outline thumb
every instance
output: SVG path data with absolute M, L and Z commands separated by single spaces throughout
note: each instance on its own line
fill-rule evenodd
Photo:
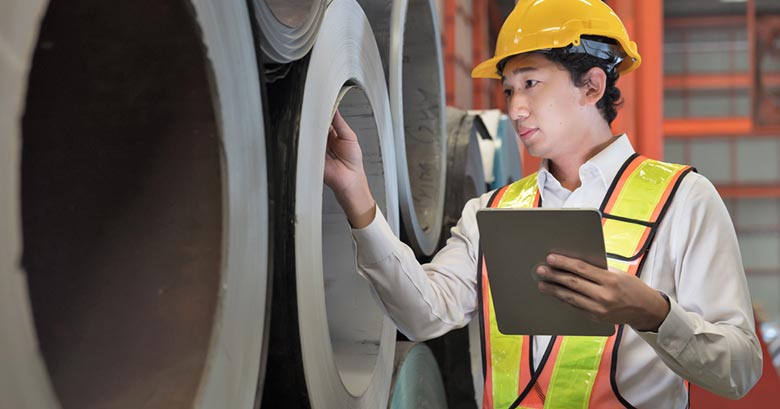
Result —
M 341 115 L 337 109 L 332 121 L 332 125 L 335 130 L 336 135 L 339 139 L 355 141 L 357 139 L 354 133 L 347 123 Z

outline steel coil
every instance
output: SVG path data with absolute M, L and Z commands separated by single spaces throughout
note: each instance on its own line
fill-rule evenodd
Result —
M 517 135 L 507 115 L 500 115 L 496 131 L 496 140 L 498 148 L 496 154 L 495 180 L 492 188 L 499 188 L 522 178 L 522 169 Z
M 449 230 L 457 224 L 464 206 L 469 199 L 480 196 L 486 192 L 481 153 L 478 140 L 490 138 L 479 116 L 471 114 L 448 106 L 447 111 L 448 147 L 447 193 L 443 224 L 447 230 L 438 246 L 443 247 L 450 235 Z M 468 327 L 454 330 L 440 337 L 426 342 L 433 352 L 441 369 L 449 408 L 454 409 L 474 409 L 481 406 L 482 387 L 483 381 L 482 372 L 481 349 L 478 320 L 473 320 Z
M 279 63 L 288 63 L 300 59 L 309 52 L 313 45 L 325 11 L 330 0 L 251 0 L 256 21 L 260 30 L 259 37 L 262 51 L 272 61 Z
M 480 117 L 482 132 L 490 136 L 480 140 L 480 147 L 485 168 L 485 178 L 491 189 L 495 189 L 518 180 L 522 177 L 522 171 L 518 138 L 508 117 L 499 110 L 480 110 L 468 111 L 473 115 Z
M 479 117 L 455 108 L 447 107 L 447 119 L 448 147 L 447 174 L 445 204 L 442 223 L 444 231 L 436 249 L 443 247 L 450 235 L 450 229 L 457 224 L 464 206 L 469 199 L 477 197 L 486 192 L 487 185 L 485 181 L 479 140 L 488 137 L 480 123 Z
M 409 409 L 413 408 L 442 409 L 449 408 L 442 381 L 442 377 L 432 352 L 424 343 L 398 342 L 396 348 L 396 355 L 391 400 L 388 406 L 389 409 Z
M 271 197 L 277 206 L 274 252 L 273 302 L 268 366 L 274 375 L 266 377 L 262 406 L 268 408 L 378 408 L 386 406 L 388 400 L 396 329 L 379 307 L 366 280 L 357 274 L 349 224 L 332 191 L 324 189 L 323 178 L 327 131 L 336 107 L 358 135 L 371 191 L 394 231 L 398 231 L 398 199 L 392 121 L 379 53 L 362 8 L 353 0 L 334 0 L 325 13 L 322 29 L 310 55 L 292 65 L 287 76 L 269 85 L 270 119 L 274 138 L 269 138 L 269 151 L 276 152 L 270 159 L 273 178 L 281 183 L 272 185 Z
M 246 3 L 240 0 L 191 2 L 149 0 L 128 3 L 104 2 L 98 0 L 60 1 L 18 0 L 0 4 L 0 81 L 3 91 L 0 108 L 2 170 L 0 212 L 0 407 L 17 409 L 92 408 L 252 408 L 255 402 L 263 347 L 267 279 L 268 211 L 263 119 L 257 66 Z
M 446 173 L 446 158 L 447 138 L 445 122 L 445 103 L 443 65 L 437 14 L 433 0 L 358 0 L 365 11 L 378 44 L 388 85 L 393 123 L 396 139 L 396 151 L 402 224 L 402 237 L 419 256 L 432 256 L 441 235 Z

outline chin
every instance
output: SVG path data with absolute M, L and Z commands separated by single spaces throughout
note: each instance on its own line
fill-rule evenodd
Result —
M 534 146 L 524 145 L 526 152 L 531 156 L 539 158 L 545 158 L 545 151 L 539 147 L 538 146 Z

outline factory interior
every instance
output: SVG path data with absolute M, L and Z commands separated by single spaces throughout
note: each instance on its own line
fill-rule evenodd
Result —
M 0 409 L 391 409 L 596 408 L 780 408 L 780 0 L 134 0 L 0 0 Z M 640 261 L 627 271 L 664 306 L 662 320 L 648 332 L 627 321 L 609 321 L 616 335 L 601 337 L 564 333 L 499 333 L 494 312 L 499 289 L 487 283 L 486 268 L 497 269 L 479 246 L 473 206 L 491 207 L 529 179 L 535 208 L 548 203 L 545 181 L 557 177 L 557 159 L 534 152 L 533 137 L 517 117 L 524 99 L 506 85 L 537 68 L 501 71 L 525 52 L 551 59 L 551 49 L 579 49 L 581 35 L 620 53 L 617 118 L 604 125 L 655 168 L 681 169 L 643 225 Z M 345 194 L 326 182 L 337 158 L 332 139 L 346 137 L 335 116 L 355 132 L 362 178 L 372 197 L 370 227 L 357 226 Z M 567 340 L 602 340 L 595 363 L 565 371 Z M 707 213 L 696 221 L 671 208 L 704 209 L 705 198 L 682 195 L 692 178 L 707 186 L 722 219 Z M 424 306 L 439 323 L 417 330 L 403 318 L 403 304 Z M 547 34 L 582 18 L 575 40 L 543 44 Z M 668 287 L 640 270 L 662 269 L 654 256 L 670 247 Z M 632 190 L 629 161 L 607 185 L 622 192 Z M 451 273 L 443 261 L 458 251 L 472 277 Z M 693 335 L 664 342 L 672 327 L 690 324 Z M 631 347 L 652 356 L 633 368 Z M 542 335 L 552 336 L 543 357 L 534 354 Z M 493 60 L 490 73 L 478 77 L 476 66 Z M 381 245 L 386 254 L 366 244 L 382 231 Z M 721 311 L 739 303 L 741 321 Z M 525 302 L 523 308 L 545 318 L 544 308 Z M 387 294 L 395 286 L 417 289 L 408 294 Z M 605 231 L 613 216 L 600 207 Z M 398 268 L 377 279 L 380 266 Z M 676 233 L 690 222 L 701 230 Z M 651 314 L 636 297 L 638 314 Z M 560 112 L 546 117 L 568 124 Z M 708 253 L 706 267 L 693 265 Z

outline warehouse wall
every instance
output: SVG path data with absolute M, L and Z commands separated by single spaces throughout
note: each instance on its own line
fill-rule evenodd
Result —
M 715 184 L 729 210 L 737 232 L 751 295 L 759 312 L 758 318 L 772 325 L 780 321 L 780 128 L 767 122 L 766 106 L 776 105 L 778 78 L 780 74 L 780 41 L 759 45 L 762 31 L 780 32 L 780 25 L 774 26 L 764 18 L 779 15 L 778 5 L 758 0 L 739 4 L 726 4 L 712 1 L 697 14 L 692 11 L 694 6 L 702 6 L 702 0 L 687 0 L 691 7 L 683 7 L 677 2 L 667 1 L 664 39 L 664 103 L 665 157 L 667 161 L 692 164 Z M 770 345 L 770 353 L 779 354 Z M 764 119 L 758 117 L 761 112 L 765 112 Z M 775 337 L 773 330 L 766 337 Z
M 498 29 L 511 8 L 505 5 L 506 1 L 482 0 L 435 0 L 440 16 L 448 105 L 464 109 L 503 108 L 502 93 L 497 82 L 485 79 L 472 79 L 470 74 L 473 67 L 480 62 L 492 56 Z

